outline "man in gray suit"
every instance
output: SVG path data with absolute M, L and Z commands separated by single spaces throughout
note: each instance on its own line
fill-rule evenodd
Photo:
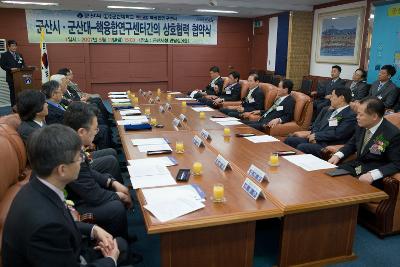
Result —
M 386 109 L 392 109 L 396 102 L 397 101 L 400 90 L 396 88 L 396 85 L 390 80 L 396 73 L 396 69 L 391 65 L 384 65 L 381 69 L 378 76 L 378 80 L 372 84 L 370 89 L 369 96 L 374 96 L 383 101 Z

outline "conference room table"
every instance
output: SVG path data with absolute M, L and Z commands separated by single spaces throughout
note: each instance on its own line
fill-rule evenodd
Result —
M 207 193 L 206 208 L 161 224 L 153 215 L 143 208 L 146 202 L 140 189 L 136 191 L 143 214 L 146 228 L 149 234 L 159 233 L 161 237 L 161 254 L 162 266 L 252 266 L 256 221 L 271 218 L 281 218 L 282 225 L 280 235 L 278 266 L 322 266 L 329 263 L 351 260 L 356 257 L 352 251 L 359 204 L 371 201 L 379 201 L 388 197 L 385 193 L 350 176 L 330 177 L 324 173 L 328 170 L 306 171 L 281 157 L 279 167 L 271 167 L 267 164 L 271 152 L 292 150 L 301 153 L 281 142 L 253 143 L 244 138 L 235 137 L 235 133 L 253 133 L 257 135 L 265 134 L 243 124 L 231 126 L 231 136 L 224 136 L 223 126 L 209 120 L 212 115 L 222 115 L 217 111 L 206 112 L 206 119 L 200 119 L 198 113 L 189 106 L 183 108 L 181 103 L 170 99 L 172 109 L 163 113 L 159 111 L 160 104 L 139 104 L 142 111 L 148 107 L 152 108 L 150 117 L 156 116 L 158 123 L 164 124 L 165 128 L 154 128 L 150 131 L 125 131 L 123 126 L 117 126 L 127 159 L 147 158 L 147 154 L 139 152 L 131 143 L 131 139 L 142 138 L 165 137 L 173 144 L 177 141 L 183 141 L 185 146 L 185 154 L 173 153 L 179 164 L 169 168 L 173 177 L 180 168 L 190 168 L 195 161 L 201 162 L 204 167 L 201 177 L 191 176 L 189 183 L 196 183 Z M 242 189 L 243 181 L 248 177 L 247 172 L 251 163 L 266 172 L 268 180 L 260 183 L 252 180 L 260 186 L 265 197 L 254 200 Z M 216 204 L 209 200 L 214 183 L 223 183 L 226 189 L 227 202 Z M 204 141 L 205 147 L 199 148 L 192 143 L 193 135 L 199 135 L 202 129 L 206 129 L 212 138 Z M 223 172 L 213 162 L 219 153 L 230 163 L 230 169 Z M 172 125 L 172 119 L 183 113 L 187 119 L 179 128 Z M 114 111 L 115 118 L 120 119 L 119 111 Z M 160 99 L 164 99 L 166 94 L 162 93 Z

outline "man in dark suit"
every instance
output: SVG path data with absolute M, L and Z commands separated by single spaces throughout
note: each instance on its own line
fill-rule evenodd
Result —
M 268 127 L 273 127 L 279 124 L 286 123 L 292 121 L 294 112 L 295 102 L 293 98 L 290 94 L 292 90 L 293 86 L 293 81 L 286 79 L 279 83 L 277 96 L 272 107 L 264 112 L 256 111 L 250 113 L 256 115 L 262 115 L 258 121 L 250 121 L 246 120 L 242 122 L 252 127 L 261 131 L 265 130 L 267 126 Z
M 263 91 L 259 87 L 259 80 L 258 75 L 253 73 L 249 75 L 248 79 L 249 87 L 249 91 L 246 97 L 242 101 L 241 106 L 235 107 L 234 106 L 220 109 L 220 111 L 232 117 L 240 118 L 240 115 L 244 112 L 250 112 L 256 110 L 263 110 L 264 108 L 265 95 Z
M 218 96 L 215 95 L 205 96 L 205 100 L 203 100 L 204 103 L 211 107 L 216 108 L 225 101 L 236 101 L 240 100 L 241 90 L 241 86 L 239 82 L 240 78 L 240 74 L 235 71 L 233 71 L 229 73 L 228 78 L 228 83 L 222 90 L 220 95 Z
M 356 153 L 357 159 L 339 165 L 339 167 L 348 171 L 354 176 L 359 176 L 359 180 L 373 185 L 382 188 L 382 178 L 392 175 L 400 171 L 400 130 L 394 125 L 384 118 L 385 107 L 383 102 L 375 97 L 369 97 L 360 101 L 360 105 L 357 112 L 357 118 L 358 126 L 354 135 L 342 148 L 329 159 L 329 163 L 338 164 L 340 160 Z
M 365 81 L 366 77 L 366 73 L 363 69 L 359 68 L 354 73 L 351 81 L 346 82 L 345 87 L 350 89 L 352 94 L 352 102 L 357 101 L 359 101 L 369 95 L 369 87 L 367 83 Z
M 17 42 L 14 40 L 8 40 L 7 43 L 8 51 L 1 54 L 0 61 L 0 65 L 3 70 L 6 71 L 6 80 L 8 84 L 10 93 L 10 99 L 11 107 L 12 107 L 16 104 L 14 84 L 13 81 L 13 76 L 12 71 L 25 67 L 25 63 L 23 58 L 21 54 L 17 53 Z
M 33 134 L 28 142 L 28 157 L 32 168 L 35 174 L 28 183 L 17 194 L 11 206 L 5 222 L 2 241 L 2 255 L 3 267 L 14 267 L 37 266 L 46 267 L 63 266 L 76 267 L 81 266 L 116 267 L 120 256 L 119 248 L 123 246 L 127 248 L 126 242 L 121 239 L 117 240 L 99 226 L 75 221 L 66 205 L 63 191 L 66 185 L 76 179 L 79 172 L 81 159 L 80 149 L 81 141 L 78 135 L 70 128 L 58 124 L 40 129 Z M 93 259 L 94 253 L 84 253 L 84 251 L 93 251 L 91 247 L 83 248 L 82 235 L 90 237 L 99 242 L 96 249 L 101 250 L 102 256 Z
M 345 88 L 337 88 L 333 90 L 330 100 L 332 108 L 327 107 L 322 110 L 312 125 L 311 131 L 304 131 L 296 132 L 285 140 L 285 143 L 305 153 L 314 155 L 318 157 L 322 157 L 322 149 L 329 145 L 342 144 L 348 141 L 354 133 L 356 122 L 356 114 L 351 109 L 349 105 L 351 98 L 351 93 L 350 89 Z
M 212 95 L 219 96 L 223 87 L 224 82 L 220 75 L 220 71 L 218 66 L 214 66 L 210 68 L 209 73 L 210 73 L 211 81 L 203 90 L 196 93 L 193 97 L 194 98 L 199 100 L 204 98 L 203 97 Z M 206 101 L 204 100 L 203 100 L 201 101 Z
M 42 86 L 42 91 L 45 95 L 47 100 L 46 100 L 48 104 L 48 114 L 46 117 L 46 123 L 50 125 L 50 124 L 57 123 L 62 124 L 64 119 L 64 114 L 66 109 L 60 104 L 62 99 L 63 94 L 59 83 L 58 82 L 53 80 L 45 83 Z
M 400 90 L 396 86 L 390 79 L 396 74 L 396 68 L 391 65 L 384 65 L 381 69 L 378 76 L 378 80 L 372 84 L 370 89 L 369 96 L 374 96 L 382 100 L 384 104 L 386 109 L 392 109 L 398 97 Z
M 21 123 L 17 130 L 19 134 L 24 141 L 26 143 L 29 136 L 35 131 L 45 126 L 46 125 L 45 118 L 48 113 L 48 105 L 46 101 L 45 95 L 41 92 L 36 90 L 24 90 L 18 95 L 17 104 L 17 110 L 19 115 L 21 119 Z
M 333 65 L 331 71 L 331 78 L 333 78 L 325 83 L 319 83 L 317 89 L 317 94 L 316 98 L 313 103 L 314 108 L 313 113 L 313 120 L 314 120 L 323 108 L 329 106 L 330 102 L 329 100 L 332 94 L 332 91 L 336 88 L 340 88 L 344 86 L 345 82 L 340 77 L 341 71 L 341 67 L 337 65 Z
M 77 210 L 82 213 L 92 213 L 96 219 L 96 223 L 103 227 L 113 235 L 127 237 L 127 219 L 126 208 L 130 209 L 132 206 L 132 200 L 128 188 L 116 181 L 114 177 L 106 173 L 101 173 L 93 169 L 91 165 L 90 160 L 85 154 L 81 166 L 78 179 L 68 184 L 66 188 L 68 193 L 68 197 L 75 202 Z M 90 145 L 92 142 L 98 130 L 98 124 L 96 115 L 88 104 L 81 102 L 72 102 L 65 114 L 65 124 L 76 130 L 82 141 L 83 145 Z

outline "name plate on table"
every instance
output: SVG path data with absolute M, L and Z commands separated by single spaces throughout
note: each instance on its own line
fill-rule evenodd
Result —
M 179 117 L 179 118 L 183 123 L 183 121 L 187 121 L 187 119 L 185 115 L 184 114 L 180 114 Z
M 169 110 L 172 109 L 170 104 L 168 103 L 167 102 L 164 106 L 165 110 Z
M 138 94 L 143 94 L 143 90 L 141 89 L 140 88 L 138 92 L 140 93 Z
M 243 188 L 253 199 L 257 200 L 259 196 L 265 197 L 264 196 L 262 193 L 262 189 L 258 186 L 252 181 L 248 178 L 247 177 L 242 186 L 242 190 Z
M 155 99 L 155 101 L 159 102 L 160 101 L 160 97 L 158 95 Z
M 193 138 L 193 143 L 198 147 L 204 146 L 204 144 L 202 140 L 199 136 L 195 135 Z
M 264 179 L 268 182 L 267 176 L 266 176 L 265 172 L 264 172 L 260 169 L 256 167 L 256 166 L 252 164 L 249 169 L 247 173 L 248 175 L 256 180 L 261 183 Z
M 153 93 L 149 90 L 148 92 L 147 90 L 147 96 L 153 95 L 151 94 Z
M 207 131 L 204 129 L 203 129 L 200 134 L 202 138 L 204 138 L 206 141 L 207 139 L 211 140 L 211 136 L 208 131 Z
M 155 100 L 152 98 L 150 98 L 148 102 L 151 104 L 155 103 Z
M 229 169 L 229 162 L 219 154 L 216 159 L 215 162 L 216 165 L 223 171 L 225 171 L 228 167 Z
M 181 126 L 181 122 L 180 119 L 176 118 L 174 118 L 173 122 L 172 122 L 175 127 L 177 127 Z
M 161 105 L 160 105 L 159 110 L 162 114 L 163 113 L 165 112 L 165 108 Z

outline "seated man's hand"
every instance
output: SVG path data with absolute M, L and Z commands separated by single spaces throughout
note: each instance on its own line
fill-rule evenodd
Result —
M 370 184 L 373 182 L 373 178 L 371 174 L 372 173 L 367 172 L 369 173 L 366 173 L 360 176 L 359 179 L 360 181 Z
M 113 239 L 113 244 L 114 244 L 112 248 L 106 247 L 100 242 L 95 248 L 96 250 L 100 250 L 103 256 L 106 257 L 112 257 L 116 263 L 119 257 L 120 252 L 118 248 L 118 243 L 117 245 L 116 239 Z
M 11 71 L 15 71 L 20 69 L 19 68 L 11 68 Z
M 316 143 L 316 137 L 314 132 L 312 135 L 311 133 L 308 137 L 309 144 L 310 143 Z
M 243 112 L 244 110 L 245 109 L 241 106 L 237 108 L 238 113 L 239 112 Z
M 338 156 L 334 155 L 327 161 L 332 164 L 337 165 L 337 164 L 340 160 L 340 158 Z
M 116 193 L 119 197 L 120 199 L 124 204 L 126 208 L 131 209 L 133 206 L 132 200 L 129 194 L 128 195 L 124 193 L 120 192 L 116 192 Z
M 296 131 L 298 132 L 294 132 L 292 136 L 297 137 L 303 138 L 307 138 L 308 140 L 308 136 L 312 133 L 309 131 Z
M 248 119 L 251 114 L 253 113 L 251 112 L 243 112 L 241 115 L 242 118 L 244 119 Z
M 214 104 L 216 105 L 221 103 L 225 100 L 221 98 L 216 98 L 215 100 L 214 98 L 213 104 Z
M 250 114 L 255 115 L 260 115 L 261 113 L 261 111 L 259 110 L 253 110 L 255 111 L 251 111 Z
M 337 152 L 338 148 L 337 150 L 337 146 L 328 146 L 324 148 L 324 151 L 328 152 L 333 154 Z
M 93 228 L 93 238 L 98 242 L 96 243 L 101 243 L 103 247 L 110 249 L 114 249 L 114 245 L 113 236 L 106 231 L 102 228 L 97 225 L 96 224 Z
M 117 192 L 119 192 L 129 195 L 129 189 L 124 185 L 123 185 L 117 181 L 114 181 L 112 184 L 112 188 Z
M 219 89 L 218 85 L 214 85 L 214 91 L 217 95 L 219 91 Z
M 271 128 L 276 126 L 277 125 L 281 123 L 281 120 L 278 118 L 272 120 L 266 125 Z
M 327 96 L 326 94 L 325 99 L 330 99 L 332 95 L 330 94 L 328 95 Z

